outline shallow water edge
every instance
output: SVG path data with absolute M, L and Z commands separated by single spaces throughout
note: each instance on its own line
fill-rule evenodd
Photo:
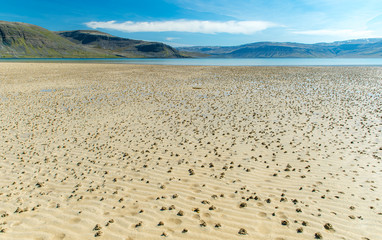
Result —
M 72 59 L 70 58 L 66 59 L 60 58 L 41 58 L 39 59 L 0 59 L 0 63 L 3 62 L 41 62 L 68 63 L 66 62 L 75 63 L 99 63 L 122 64 L 156 65 L 174 65 L 197 66 L 382 66 L 382 58 L 225 58 L 221 59 L 213 58 L 197 58 L 175 59 L 133 59 L 129 58 L 119 59 L 93 59 L 85 58 L 87 59 L 79 58 Z

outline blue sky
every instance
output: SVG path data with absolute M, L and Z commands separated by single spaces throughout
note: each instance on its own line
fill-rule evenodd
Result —
M 350 39 L 382 37 L 382 0 L 154 0 L 110 0 L 106 1 L 88 0 L 19 0 L 17 1 L 2 1 L 0 11 L 0 20 L 24 22 L 38 25 L 53 31 L 87 29 L 95 29 L 122 37 L 163 42 L 175 46 L 207 46 L 218 45 L 222 46 L 235 45 L 261 41 L 296 42 L 308 43 L 337 41 Z

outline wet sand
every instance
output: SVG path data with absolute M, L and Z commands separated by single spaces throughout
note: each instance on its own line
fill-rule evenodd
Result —
M 226 67 L 156 66 L 115 65 L 111 64 L 0 63 L 0 239 L 294 239 L 380 239 L 382 235 L 382 163 L 382 68 L 372 67 Z

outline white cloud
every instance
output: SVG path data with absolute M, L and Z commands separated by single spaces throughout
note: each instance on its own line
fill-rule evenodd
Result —
M 89 28 L 96 29 L 100 28 L 103 29 L 110 29 L 127 32 L 166 32 L 170 31 L 179 32 L 206 33 L 205 34 L 225 33 L 236 34 L 252 34 L 266 29 L 272 27 L 279 26 L 271 22 L 261 21 L 210 21 L 188 20 L 175 20 L 173 21 L 164 21 L 142 22 L 137 22 L 129 21 L 118 23 L 115 21 L 100 22 L 94 21 L 85 23 Z
M 190 47 L 194 45 L 192 45 L 179 43 L 171 42 L 163 42 L 163 43 L 171 46 L 176 48 L 177 47 Z
M 305 35 L 322 36 L 328 36 L 346 38 L 368 38 L 375 37 L 374 31 L 366 30 L 360 30 L 360 31 L 348 29 L 340 29 L 336 30 L 332 29 L 319 29 L 321 30 L 316 30 L 296 31 L 292 33 Z
M 167 37 L 166 39 L 167 41 L 171 41 L 176 40 L 181 38 L 175 37 Z

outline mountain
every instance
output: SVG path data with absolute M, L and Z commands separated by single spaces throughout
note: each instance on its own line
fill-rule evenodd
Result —
M 84 48 L 83 46 L 75 44 L 68 40 L 48 30 L 38 26 L 25 23 L 9 22 L 0 21 L 0 57 L 5 58 L 56 58 L 85 57 L 83 58 L 92 57 L 105 57 L 105 54 L 91 49 Z M 110 55 L 106 55 L 106 57 L 114 57 Z
M 35 25 L 25 23 L 0 21 L 0 58 L 116 58 L 120 57 L 129 58 L 143 58 L 147 57 L 154 58 L 178 58 L 184 56 L 175 49 L 165 44 L 157 42 L 149 42 L 116 37 L 103 32 L 87 30 L 53 32 Z
M 382 57 L 382 39 L 378 38 L 362 39 L 325 43 L 308 44 L 285 42 L 259 42 L 235 46 L 220 47 L 218 46 L 204 47 L 184 47 L 175 49 L 165 44 L 157 42 L 149 42 L 118 37 L 98 31 L 90 30 L 84 30 L 53 32 L 38 26 L 25 23 L 0 21 L 0 58 L 121 58 L 162 58 L 201 57 L 240 58 L 314 58 L 333 58 L 337 57 L 346 58 L 364 57 L 368 58 L 375 57 Z
M 148 42 L 139 40 L 135 40 L 113 36 L 109 34 L 98 31 L 92 30 L 78 30 L 76 31 L 65 31 L 57 32 L 57 34 L 69 40 L 74 43 L 83 45 L 96 50 L 101 50 L 113 55 L 121 57 L 132 58 L 143 58 L 141 57 L 150 58 L 178 58 L 183 57 L 177 50 L 165 44 L 157 42 Z
M 339 57 L 343 58 L 362 57 L 368 58 L 373 57 L 382 57 L 382 39 L 375 38 L 373 39 L 361 39 L 335 42 L 331 43 L 301 44 L 303 43 L 277 42 L 259 42 L 237 46 L 230 46 L 222 47 L 214 46 L 208 47 L 204 46 L 198 47 L 185 47 L 179 48 L 177 49 L 185 53 L 190 52 L 202 54 L 207 54 L 211 57 L 234 58 L 313 58 L 332 58 Z

